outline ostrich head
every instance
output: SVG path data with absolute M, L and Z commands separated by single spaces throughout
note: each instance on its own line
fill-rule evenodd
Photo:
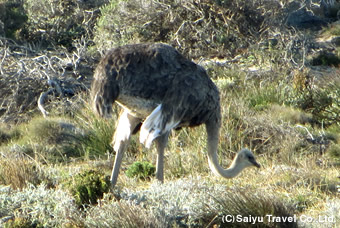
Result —
M 247 149 L 242 149 L 242 150 L 238 152 L 238 153 L 234 159 L 232 164 L 231 166 L 235 165 L 239 166 L 243 169 L 247 167 L 255 166 L 255 167 L 259 168 L 261 167 L 259 163 L 257 163 L 256 159 L 255 161 L 255 157 L 251 151 Z
M 212 154 L 208 157 L 209 159 L 209 165 L 214 174 L 226 178 L 233 178 L 243 171 L 243 169 L 254 166 L 258 168 L 260 168 L 260 164 L 256 162 L 255 158 L 253 154 L 250 150 L 246 149 L 242 149 L 242 150 L 238 152 L 234 159 L 229 168 L 225 169 L 218 165 L 218 162 L 216 153 L 210 153 Z

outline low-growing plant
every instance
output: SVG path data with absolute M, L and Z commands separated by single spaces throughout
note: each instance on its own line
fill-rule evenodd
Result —
M 53 145 L 57 145 L 62 143 L 70 140 L 75 137 L 69 133 L 71 132 L 64 131 L 67 129 L 62 126 L 64 123 L 60 121 L 53 119 L 48 118 L 48 119 L 42 117 L 38 117 L 33 119 L 24 127 L 26 128 L 26 132 L 25 137 L 27 137 L 26 141 L 37 142 L 44 144 Z M 71 124 L 70 127 L 72 127 Z
M 137 162 L 133 163 L 128 169 L 127 168 L 126 175 L 131 178 L 136 178 L 144 180 L 150 179 L 155 174 L 155 170 L 156 170 L 155 166 L 148 162 L 144 161 L 142 162 Z
M 339 111 L 340 107 L 340 103 L 339 99 L 340 95 L 340 81 L 338 77 L 329 78 L 324 80 L 318 79 L 321 81 L 319 84 L 315 84 L 316 78 L 312 77 L 307 69 L 302 71 L 297 71 L 294 76 L 293 85 L 294 90 L 292 94 L 285 103 L 292 106 L 299 108 L 307 112 L 312 114 L 313 121 L 319 125 L 323 124 L 327 126 L 334 124 L 338 124 L 340 121 L 340 116 Z
M 102 172 L 93 170 L 87 170 L 78 174 L 66 183 L 66 187 L 71 193 L 74 196 L 76 204 L 80 207 L 85 206 L 91 204 L 95 205 L 103 196 L 104 194 L 109 192 L 110 186 L 110 182 L 109 177 L 103 174 Z
M 19 138 L 21 134 L 21 133 L 18 128 L 15 128 L 11 129 L 5 126 L 1 126 L 0 124 L 0 147 L 3 144 L 5 144 L 13 140 L 15 140 Z
M 311 60 L 311 65 L 316 66 L 320 66 L 318 65 L 325 66 L 329 66 L 340 67 L 340 56 L 338 56 L 335 54 L 327 52 L 321 52 L 315 57 Z
M 47 184 L 50 184 L 50 181 L 47 175 L 43 172 L 39 166 L 39 164 L 31 160 L 27 157 L 21 155 L 14 156 L 9 154 L 8 157 L 1 157 L 0 162 L 0 184 L 5 185 L 10 185 L 14 189 L 21 189 L 25 187 L 29 184 L 36 186 L 44 182 Z
M 0 185 L 0 218 L 13 218 L 14 224 L 31 225 L 30 227 L 40 226 L 47 227 L 81 227 L 80 215 L 79 211 L 74 203 L 74 199 L 66 192 L 60 189 L 48 188 L 42 184 L 37 187 L 30 185 L 20 191 L 16 191 L 9 187 Z M 4 220 L 0 219 L 0 226 L 3 227 Z M 11 221 L 7 220 L 9 228 L 13 224 Z M 64 226 L 67 224 L 76 224 L 73 226 Z
M 141 205 L 137 205 L 132 202 L 121 200 L 123 201 L 118 202 L 112 201 L 104 201 L 102 206 L 92 208 L 89 210 L 85 220 L 85 225 L 88 227 L 150 227 L 157 228 L 168 227 L 166 222 L 164 222 L 165 218 L 158 218 L 152 213 L 150 213 L 150 210 L 146 209 Z
M 339 161 L 340 163 L 340 145 L 338 144 L 333 144 L 328 148 L 327 152 L 329 155 L 331 157 L 337 161 Z
M 273 195 L 264 195 L 255 191 L 239 189 L 239 190 L 234 189 L 234 192 L 227 195 L 221 199 L 216 198 L 217 203 L 221 205 L 222 209 L 214 213 L 220 213 L 219 219 L 215 219 L 216 223 L 221 226 L 230 227 L 248 227 L 254 222 L 250 220 L 251 217 L 255 218 L 262 218 L 262 220 L 255 223 L 261 227 L 298 227 L 297 221 L 280 221 L 270 220 L 269 215 L 273 217 L 288 218 L 294 216 L 294 210 L 292 206 L 284 203 Z M 237 218 L 237 216 L 243 218 L 242 223 L 235 223 L 235 221 L 226 221 L 221 218 L 226 215 L 230 215 L 233 217 Z
M 37 161 L 50 162 L 64 162 L 71 158 L 80 157 L 84 155 L 84 153 L 79 145 L 83 138 L 86 137 L 82 129 L 78 128 L 69 121 L 65 119 L 55 118 L 49 118 L 35 117 L 29 123 L 20 125 L 22 137 L 15 141 L 20 145 L 18 149 L 23 148 L 27 149 L 30 148 L 31 152 L 30 156 L 34 157 Z
M 111 119 L 106 119 L 98 117 L 94 114 L 89 106 L 85 106 L 80 112 L 75 115 L 75 123 L 82 129 L 87 133 L 79 139 L 80 148 L 86 156 L 91 158 L 97 156 L 106 155 L 113 152 L 112 145 L 112 140 L 116 124 L 115 121 L 117 115 L 117 111 L 114 112 L 116 116 Z
M 137 191 L 126 189 L 119 193 L 121 198 L 119 202 L 113 201 L 105 201 L 102 207 L 97 206 L 92 208 L 89 213 L 85 223 L 94 226 L 101 226 L 98 224 L 118 224 L 122 227 L 136 227 L 131 224 L 145 224 L 146 219 L 154 217 L 152 221 L 156 227 L 161 224 L 165 224 L 169 227 L 248 227 L 250 223 L 229 223 L 222 219 L 223 215 L 238 215 L 249 218 L 249 216 L 263 217 L 265 221 L 267 215 L 282 217 L 293 216 L 294 210 L 290 204 L 285 203 L 273 195 L 256 189 L 225 186 L 225 184 L 218 184 L 206 181 L 208 180 L 199 177 L 195 179 L 185 178 L 175 181 L 167 182 L 161 185 L 154 183 L 148 189 Z M 278 227 L 280 223 L 263 221 L 255 224 L 260 227 Z M 296 227 L 296 223 L 292 222 L 290 223 L 281 223 L 288 227 Z M 136 212 L 135 219 L 131 221 L 131 211 Z
M 15 218 L 8 221 L 4 224 L 4 228 L 43 228 L 44 226 L 38 222 L 33 222 L 27 219 L 28 218 L 23 218 L 17 217 L 19 218 Z

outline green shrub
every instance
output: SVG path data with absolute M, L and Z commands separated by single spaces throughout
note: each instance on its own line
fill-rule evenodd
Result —
M 340 99 L 339 101 L 340 93 L 340 79 L 336 76 L 332 78 L 327 78 L 323 80 L 317 84 L 314 82 L 318 79 L 310 75 L 308 70 L 295 72 L 293 84 L 294 89 L 292 95 L 287 99 L 286 104 L 288 104 L 303 110 L 304 111 L 312 114 L 313 121 L 318 124 L 323 124 L 326 126 L 340 123 Z
M 254 109 L 258 111 L 260 111 L 266 109 L 272 105 L 273 104 L 279 104 L 279 105 L 283 103 L 285 98 L 285 94 L 284 94 L 282 89 L 278 89 L 278 86 L 274 85 L 269 85 L 262 87 L 263 88 L 254 86 L 253 88 L 249 89 L 249 94 L 247 98 L 249 102 L 249 106 Z
M 337 54 L 330 53 L 326 51 L 324 51 L 320 53 L 315 57 L 311 60 L 311 65 L 316 66 L 320 65 L 323 66 L 329 66 L 340 67 L 340 56 L 336 55 Z
M 127 169 L 126 174 L 128 177 L 132 178 L 136 177 L 143 180 L 150 179 L 151 176 L 155 176 L 154 175 L 156 169 L 155 166 L 149 163 L 150 162 L 143 161 L 145 162 L 136 162 L 134 163 Z
M 97 204 L 97 201 L 103 197 L 104 193 L 108 193 L 110 188 L 110 182 L 109 177 L 98 171 L 92 170 L 88 170 L 83 172 L 76 175 L 72 180 L 67 183 L 67 187 L 70 191 L 73 196 L 74 196 L 76 204 L 80 207 L 85 206 L 89 204 Z
M 25 13 L 23 5 L 24 0 L 1 0 L 0 3 L 0 19 L 4 24 L 4 29 L 5 35 L 6 37 L 14 39 L 14 38 L 18 38 L 19 34 L 24 28 L 25 23 L 28 19 L 28 17 Z

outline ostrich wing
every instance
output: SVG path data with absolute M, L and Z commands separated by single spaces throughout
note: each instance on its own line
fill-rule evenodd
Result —
M 191 65 L 182 68 L 176 75 L 173 80 L 171 85 L 166 92 L 161 104 L 156 107 L 144 122 L 141 128 L 140 141 L 146 145 L 146 147 L 150 147 L 153 140 L 157 137 L 164 134 L 174 128 L 185 126 L 196 126 L 205 122 L 214 115 L 219 115 L 219 96 L 217 88 L 214 84 L 208 77 L 205 71 L 200 67 L 196 65 Z

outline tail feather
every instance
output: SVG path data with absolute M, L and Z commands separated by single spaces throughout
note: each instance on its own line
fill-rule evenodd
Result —
M 172 120 L 168 122 L 165 122 L 167 118 L 166 118 L 162 112 L 162 104 L 159 104 L 153 111 L 146 119 L 142 125 L 141 127 L 140 138 L 140 142 L 146 146 L 148 148 L 150 148 L 152 141 L 159 136 L 165 133 L 170 131 L 170 130 L 178 125 L 180 121 L 175 121 L 174 118 L 169 118 Z

